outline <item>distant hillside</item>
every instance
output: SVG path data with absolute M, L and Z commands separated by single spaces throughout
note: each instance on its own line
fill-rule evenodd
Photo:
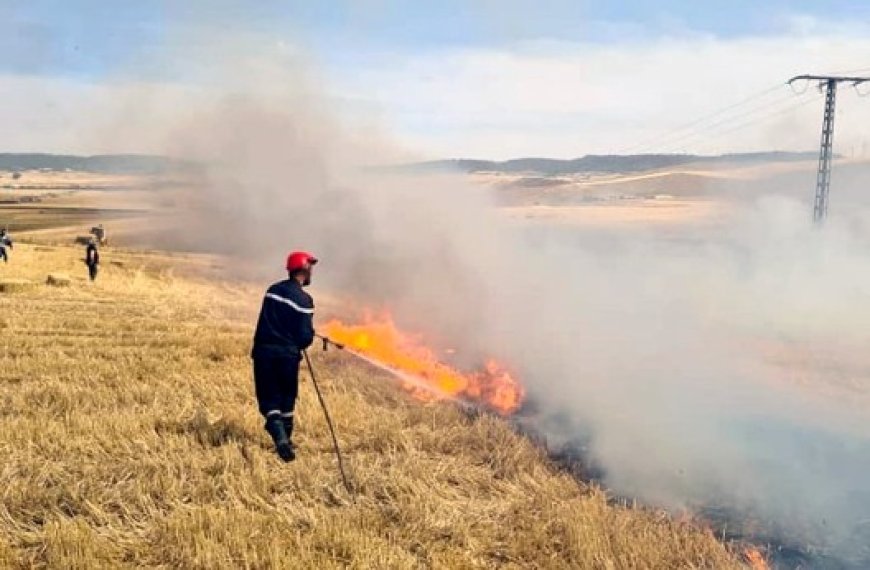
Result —
M 450 159 L 399 165 L 399 169 L 419 172 L 436 171 L 524 173 L 535 173 L 543 175 L 559 175 L 581 173 L 629 173 L 681 166 L 697 163 L 737 163 L 797 161 L 813 159 L 817 156 L 815 152 L 761 152 L 707 156 L 682 154 L 606 155 L 589 155 L 574 159 L 521 158 L 504 161 L 493 161 L 469 159 Z M 37 153 L 0 153 L 0 170 L 16 171 L 46 169 L 59 171 L 66 170 L 119 174 L 152 174 L 191 167 L 191 163 L 156 155 L 123 154 L 84 156 Z
M 512 173 L 530 172 L 547 175 L 557 175 L 592 172 L 605 173 L 616 173 L 637 172 L 688 165 L 695 163 L 737 163 L 797 161 L 813 159 L 817 156 L 815 152 L 760 152 L 756 153 L 742 153 L 708 156 L 681 154 L 605 155 L 589 155 L 574 159 L 522 158 L 503 161 L 495 161 L 464 159 L 453 159 L 424 162 L 407 165 L 406 168 L 419 171 L 495 172 Z
M 129 154 L 83 156 L 36 153 L 0 153 L 0 170 L 17 171 L 45 169 L 59 171 L 67 170 L 119 174 L 151 174 L 158 173 L 183 166 L 182 162 L 162 156 Z

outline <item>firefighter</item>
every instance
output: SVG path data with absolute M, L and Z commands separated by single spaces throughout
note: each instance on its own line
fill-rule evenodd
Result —
M 108 240 L 107 239 L 105 230 L 102 223 L 96 226 L 91 228 L 90 232 L 96 239 L 100 245 L 106 245 Z
M 95 238 L 90 238 L 86 247 L 86 253 L 85 262 L 88 268 L 90 280 L 94 281 L 96 278 L 100 261 L 100 257 Z
M 5 228 L 0 230 L 0 258 L 2 258 L 5 263 L 8 263 L 8 259 L 7 248 L 12 251 L 13 247 L 13 243 L 11 238 L 8 234 Z
M 309 253 L 298 251 L 289 254 L 286 260 L 288 279 L 277 282 L 270 286 L 265 293 L 254 336 L 252 353 L 255 388 L 259 411 L 265 419 L 265 429 L 273 439 L 279 457 L 284 461 L 291 461 L 296 458 L 292 440 L 295 403 L 298 391 L 298 374 L 303 351 L 311 345 L 315 334 L 313 323 L 314 304 L 312 297 L 302 289 L 311 283 L 312 269 L 318 260 Z

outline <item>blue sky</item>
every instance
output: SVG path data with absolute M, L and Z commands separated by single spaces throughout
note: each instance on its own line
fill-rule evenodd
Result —
M 0 50 L 7 56 L 0 59 L 0 70 L 25 73 L 78 74 L 94 77 L 118 71 L 167 40 L 171 34 L 191 25 L 209 25 L 239 32 L 257 32 L 300 41 L 324 60 L 341 60 L 346 51 L 401 52 L 470 47 L 501 47 L 524 41 L 561 40 L 606 43 L 622 43 L 662 36 L 701 34 L 724 38 L 773 34 L 785 31 L 796 16 L 835 21 L 870 20 L 870 3 L 860 0 L 834 0 L 826 2 L 771 0 L 688 1 L 680 0 L 606 2 L 567 0 L 412 1 L 382 0 L 229 2 L 225 0 L 176 2 L 145 0 L 133 2 L 82 0 L 2 0 L 0 10 L 7 31 L 0 36 Z
M 495 0 L 422 2 L 393 0 L 295 1 L 192 1 L 0 0 L 5 32 L 0 35 L 0 75 L 28 78 L 45 100 L 41 108 L 64 107 L 58 125 L 70 117 L 73 102 L 51 103 L 48 82 L 39 88 L 34 78 L 65 82 L 83 90 L 121 81 L 185 82 L 198 75 L 186 62 L 213 51 L 223 53 L 237 37 L 268 52 L 275 45 L 289 45 L 305 54 L 345 114 L 372 114 L 402 141 L 429 154 L 573 154 L 612 148 L 620 137 L 640 136 L 667 126 L 682 110 L 705 112 L 720 101 L 726 104 L 805 65 L 823 66 L 811 72 L 870 67 L 870 53 L 862 40 L 870 26 L 870 2 L 839 0 L 820 2 L 775 0 L 594 2 L 561 0 Z M 653 89 L 661 99 L 671 92 L 666 83 L 686 81 L 676 91 L 699 90 L 692 83 L 708 66 L 690 53 L 704 53 L 730 79 L 680 106 L 661 110 L 642 100 L 622 114 L 610 110 L 609 97 L 588 98 L 588 91 L 633 87 L 624 79 L 642 74 L 647 82 L 662 82 Z M 584 69 L 583 84 L 567 82 L 582 109 L 569 110 L 570 97 L 554 100 L 552 93 L 525 93 L 529 80 L 551 91 L 563 88 L 554 73 L 573 74 L 571 66 Z M 606 129 L 614 134 L 604 147 L 570 143 L 570 133 L 558 133 L 562 130 Z M 502 92 L 491 91 L 492 84 L 505 84 Z M 755 64 L 752 49 L 765 61 Z M 47 129 L 50 121 L 39 119 L 40 128 Z M 433 101 L 432 90 L 446 95 Z M 634 124 L 636 133 L 619 131 Z M 648 61 L 632 66 L 631 58 Z M 795 42 L 800 46 L 788 57 Z

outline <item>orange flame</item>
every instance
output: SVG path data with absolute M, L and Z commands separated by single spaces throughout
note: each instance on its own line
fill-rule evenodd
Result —
M 744 555 L 752 570 L 770 570 L 770 567 L 761 552 L 757 548 L 751 547 L 744 550 Z
M 524 390 L 517 380 L 499 363 L 493 359 L 488 360 L 480 371 L 464 373 L 441 361 L 432 349 L 424 345 L 421 336 L 404 333 L 398 329 L 389 314 L 376 318 L 367 315 L 362 324 L 348 325 L 338 320 L 331 320 L 322 327 L 326 335 L 332 340 L 359 354 L 371 359 L 406 377 L 401 386 L 419 400 L 430 401 L 445 398 L 455 398 L 485 406 L 503 415 L 511 414 L 519 408 L 525 395 Z

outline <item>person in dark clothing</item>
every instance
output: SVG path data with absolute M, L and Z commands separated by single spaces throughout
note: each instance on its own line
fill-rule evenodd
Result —
M 315 334 L 313 325 L 314 303 L 312 297 L 302 289 L 311 283 L 312 268 L 318 261 L 313 255 L 305 252 L 294 252 L 287 256 L 286 267 L 289 279 L 272 284 L 265 293 L 254 336 L 252 353 L 255 388 L 259 410 L 265 419 L 265 428 L 274 441 L 278 455 L 284 462 L 296 459 L 291 437 L 294 425 L 294 411 L 298 390 L 298 374 L 303 351 L 312 344 Z
M 90 280 L 94 281 L 96 278 L 100 261 L 100 257 L 95 240 L 92 238 L 87 244 L 85 262 L 88 268 Z
M 8 263 L 8 259 L 7 248 L 12 251 L 13 247 L 13 243 L 11 238 L 8 234 L 6 229 L 0 229 L 0 258 L 2 258 L 5 263 Z

